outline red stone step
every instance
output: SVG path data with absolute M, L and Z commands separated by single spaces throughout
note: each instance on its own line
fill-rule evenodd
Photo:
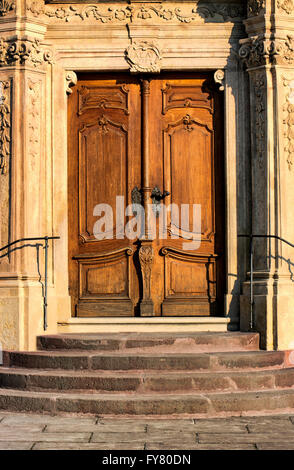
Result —
M 268 412 L 279 413 L 294 408 L 294 389 L 241 392 L 234 392 L 203 394 L 171 394 L 167 395 L 157 394 L 123 394 L 117 395 L 105 394 L 59 393 L 33 392 L 5 389 L 1 389 L 0 394 L 0 409 L 15 411 L 41 411 L 53 413 L 86 413 L 104 415 L 178 415 L 189 414 L 195 417 L 200 416 L 212 417 L 219 415 L 252 412 Z
M 74 334 L 52 335 L 38 336 L 38 349 L 43 350 L 91 350 L 104 351 L 131 350 L 140 349 L 142 352 L 150 350 L 182 352 L 203 352 L 234 351 L 259 350 L 259 333 L 227 332 L 223 333 L 205 332 L 199 333 L 179 333 L 175 334 L 161 333 L 148 334 L 144 333 L 90 334 Z
M 82 390 L 92 393 L 96 391 L 115 393 L 126 392 L 146 393 L 151 392 L 174 393 L 188 391 L 198 392 L 235 391 L 244 391 L 283 388 L 291 387 L 294 382 L 294 368 L 249 371 L 199 372 L 183 371 L 163 373 L 133 371 L 121 372 L 97 371 L 78 371 L 50 370 L 42 371 L 31 369 L 0 368 L 0 388 L 12 388 L 22 390 L 41 390 L 64 391 Z
M 212 370 L 241 369 L 246 368 L 253 369 L 275 367 L 283 367 L 287 358 L 287 354 L 283 351 L 247 351 L 208 353 L 196 353 L 192 354 L 182 353 L 169 353 L 157 354 L 129 352 L 122 352 L 100 353 L 96 351 L 41 351 L 37 352 L 4 352 L 4 366 L 10 366 L 43 369 L 54 369 L 77 370 L 83 369 L 96 370 L 199 370 Z

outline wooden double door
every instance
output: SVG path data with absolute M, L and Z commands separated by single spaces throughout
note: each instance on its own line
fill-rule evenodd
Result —
M 222 98 L 209 74 L 170 75 L 148 77 L 110 76 L 81 76 L 69 98 L 68 125 L 69 286 L 73 316 L 175 316 L 218 315 L 223 313 L 225 243 L 224 234 L 224 187 Z

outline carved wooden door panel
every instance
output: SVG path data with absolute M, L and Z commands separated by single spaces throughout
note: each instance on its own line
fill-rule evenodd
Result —
M 125 210 L 119 206 L 118 196 L 124 199 L 124 206 L 131 204 L 131 191 L 140 181 L 141 174 L 140 119 L 140 83 L 131 79 L 118 80 L 105 78 L 99 80 L 85 79 L 79 81 L 69 99 L 68 130 L 68 148 L 69 162 L 68 166 L 69 196 L 69 288 L 72 301 L 73 314 L 81 316 L 133 315 L 135 306 L 139 299 L 139 282 L 133 258 L 136 247 L 123 233 L 124 227 L 119 218 L 119 212 Z M 99 229 L 95 225 L 99 215 L 105 215 L 97 205 L 108 204 L 113 210 L 113 220 L 106 219 L 106 226 L 100 227 L 100 231 L 106 232 L 106 238 L 100 240 Z
M 167 316 L 213 315 L 223 313 L 224 275 L 224 212 L 223 127 L 221 95 L 215 88 L 209 76 L 201 75 L 182 78 L 171 75 L 154 79 L 150 83 L 150 155 L 151 163 L 150 186 L 158 188 L 167 195 L 164 200 L 165 208 L 172 204 L 176 208 L 175 216 L 171 217 L 171 212 L 167 210 L 165 238 L 154 241 L 154 259 L 151 285 L 155 311 Z
M 203 75 L 183 77 L 172 75 L 160 75 L 151 79 L 122 77 L 80 80 L 69 99 L 69 281 L 74 316 L 115 316 L 122 315 L 161 316 L 215 315 L 223 312 L 224 274 L 224 223 L 223 124 L 221 114 L 220 94 L 214 90 L 209 76 Z M 133 201 L 142 203 L 145 209 L 145 233 L 133 240 L 126 236 L 125 225 L 129 219 L 121 214 Z M 99 239 L 103 212 L 99 204 L 108 204 L 113 210 L 113 220 L 104 219 L 103 236 Z M 122 207 L 118 205 L 117 195 L 124 200 Z M 178 208 L 172 214 L 168 207 Z

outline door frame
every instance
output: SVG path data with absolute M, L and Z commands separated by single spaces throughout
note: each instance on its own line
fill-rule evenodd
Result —
M 250 169 L 248 158 L 250 151 L 250 139 L 249 124 L 245 117 L 245 112 L 240 114 L 239 109 L 246 110 L 248 106 L 248 80 L 236 56 L 232 53 L 228 42 L 228 46 L 221 57 L 211 57 L 208 52 L 205 60 L 191 60 L 191 56 L 182 57 L 180 47 L 175 54 L 179 60 L 178 68 L 167 61 L 164 70 L 168 71 L 197 72 L 201 71 L 210 72 L 215 72 L 216 81 L 224 92 L 224 117 L 225 201 L 226 215 L 225 226 L 226 248 L 226 273 L 225 316 L 230 317 L 230 329 L 239 329 L 240 311 L 240 297 L 241 283 L 246 277 L 246 268 L 248 260 L 246 240 L 238 240 L 237 233 L 247 229 L 251 222 L 248 189 L 250 185 Z M 56 269 L 56 280 L 60 279 L 59 290 L 63 298 L 63 305 L 66 306 L 58 317 L 59 322 L 66 321 L 71 316 L 70 307 L 70 300 L 68 296 L 68 272 L 64 273 L 64 266 L 67 265 L 68 253 L 67 246 L 68 242 L 67 215 L 67 94 L 71 92 L 71 86 L 75 85 L 77 79 L 76 72 L 112 73 L 116 71 L 130 73 L 122 56 L 118 66 L 113 69 L 113 63 L 109 60 L 112 51 L 104 50 L 95 61 L 95 67 L 87 62 L 85 54 L 81 51 L 69 54 L 65 51 L 60 54 L 58 64 L 53 66 L 54 71 L 52 87 L 54 92 L 52 104 L 52 124 L 54 128 L 53 145 L 54 184 L 52 205 L 57 208 L 62 198 L 62 213 L 56 210 L 57 216 L 54 221 L 55 233 L 60 234 L 63 241 L 56 249 L 54 259 L 58 258 Z M 243 177 L 239 182 L 239 175 L 243 171 Z M 54 121 L 60 122 L 61 126 L 56 126 Z M 224 75 L 223 80 L 219 79 L 220 74 Z
M 126 253 L 127 267 L 127 278 L 130 277 L 131 262 L 134 254 L 133 248 L 129 246 L 120 249 L 108 248 L 108 251 L 98 249 L 96 254 L 94 247 L 88 256 L 84 254 L 78 254 L 78 246 L 72 258 L 69 249 L 69 268 L 72 278 L 73 272 L 77 271 L 76 288 L 79 292 L 72 308 L 72 317 L 105 317 L 109 318 L 119 316 L 133 317 L 140 312 L 140 316 L 156 317 L 161 316 L 214 316 L 213 313 L 205 313 L 208 307 L 203 299 L 188 296 L 186 303 L 184 298 L 175 296 L 171 298 L 167 292 L 167 275 L 170 259 L 176 259 L 193 263 L 197 260 L 203 264 L 206 259 L 206 252 L 194 254 L 179 249 L 165 246 L 168 241 L 166 241 L 158 252 L 163 256 L 162 261 L 164 274 L 163 291 L 163 297 L 161 307 L 161 314 L 154 312 L 153 299 L 146 300 L 145 288 L 139 288 L 140 293 L 139 304 L 134 306 L 136 314 L 131 314 L 130 284 L 128 288 L 128 296 L 110 299 L 107 293 L 102 300 L 102 293 L 94 300 L 82 296 L 80 283 L 84 285 L 81 279 L 85 281 L 86 271 L 89 267 L 95 267 L 113 257 L 113 253 L 120 252 L 120 260 Z M 214 166 L 212 168 L 212 181 L 214 185 L 212 192 L 212 202 L 214 223 L 217 227 L 221 226 L 221 235 L 215 239 L 216 246 L 220 246 L 220 242 L 216 240 L 222 240 L 221 247 L 221 260 L 217 262 L 214 254 L 208 264 L 210 273 L 215 272 L 216 289 L 215 294 L 215 302 L 210 305 L 210 312 L 214 312 L 216 308 L 223 312 L 224 308 L 225 254 L 226 248 L 225 223 L 224 171 L 224 149 L 223 122 L 216 123 L 215 119 L 220 117 L 223 113 L 223 105 L 222 94 L 215 85 L 211 91 L 213 95 L 213 106 L 211 110 L 213 118 L 213 129 L 214 139 L 212 145 L 212 150 Z M 144 199 L 143 204 L 150 198 L 150 191 L 149 175 L 151 179 L 149 155 L 150 137 L 144 131 L 145 126 L 144 121 L 152 117 L 145 113 L 145 102 L 149 103 L 150 87 L 153 81 L 175 80 L 188 81 L 194 79 L 209 81 L 209 86 L 213 86 L 213 73 L 200 71 L 188 72 L 164 72 L 155 75 L 139 74 L 133 77 L 138 84 L 141 82 L 141 111 L 143 119 L 142 136 L 142 143 L 145 137 L 147 141 L 143 147 L 143 153 L 141 157 L 141 167 L 142 179 L 140 183 L 144 195 L 144 186 L 149 192 Z M 98 73 L 78 74 L 77 85 L 89 87 L 98 86 L 96 82 L 101 79 L 103 88 L 105 80 L 124 82 L 132 79 L 131 73 Z M 69 196 L 68 205 L 72 198 L 79 200 L 81 190 L 80 181 L 73 184 L 69 178 L 68 183 Z M 142 244 L 148 245 L 147 241 L 137 240 L 135 245 L 139 244 L 136 254 L 141 259 Z M 69 117 L 74 118 L 75 102 L 68 102 Z M 143 277 L 143 285 L 145 278 L 145 268 L 138 265 L 136 271 L 140 270 L 139 278 Z M 69 153 L 68 167 L 76 166 Z M 80 225 L 72 219 L 73 215 L 69 213 L 69 217 L 74 225 Z M 69 149 L 72 145 L 71 134 L 69 130 Z M 95 316 L 95 311 L 100 304 L 100 309 Z M 221 199 L 220 201 L 215 197 L 216 193 Z M 164 165 L 164 156 L 162 155 L 162 165 Z M 211 294 L 209 286 L 208 299 Z M 83 129 L 90 127 L 84 124 Z M 182 313 L 184 306 L 187 312 Z M 216 316 L 224 316 L 220 312 Z M 73 96 L 80 94 L 75 91 Z M 146 179 L 146 164 L 148 181 Z M 111 309 L 117 313 L 111 314 Z M 202 313 L 195 313 L 197 309 Z M 78 201 L 76 209 L 80 206 Z M 145 209 L 145 217 L 147 214 L 147 209 Z M 151 257 L 156 256 L 155 251 Z M 103 114 L 108 111 L 103 109 Z M 215 149 L 219 145 L 221 149 Z M 162 187 L 166 187 L 164 181 Z M 83 301 L 87 303 L 79 305 Z M 146 85 L 148 89 L 145 94 Z M 182 107 L 182 111 L 186 109 Z

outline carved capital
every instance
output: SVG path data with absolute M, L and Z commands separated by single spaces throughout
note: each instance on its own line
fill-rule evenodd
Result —
M 247 68 L 256 67 L 269 63 L 271 56 L 273 52 L 274 45 L 273 41 L 266 40 L 262 37 L 255 37 L 242 41 L 239 53 L 241 60 L 243 60 Z
M 265 7 L 265 0 L 248 0 L 247 3 L 247 13 L 248 17 L 252 17 L 257 16 L 262 12 L 264 11 Z
M 7 14 L 15 9 L 15 2 L 12 0 L 0 0 L 0 17 L 6 16 Z
M 161 59 L 161 54 L 159 48 L 153 43 L 146 41 L 134 41 L 127 49 L 125 52 L 127 61 L 130 66 L 130 72 L 136 73 L 141 72 L 156 73 L 160 73 Z
M 284 40 L 272 40 L 261 37 L 253 37 L 241 42 L 241 46 L 239 52 L 240 59 L 244 61 L 247 68 L 253 68 L 268 64 L 283 64 L 292 65 L 294 62 L 294 41 L 292 37 L 288 35 Z
M 53 63 L 53 52 L 49 49 L 45 49 L 43 45 L 37 39 L 33 41 L 29 40 L 23 40 L 19 39 L 12 41 L 7 41 L 0 37 L 0 67 L 12 65 L 23 65 L 27 63 L 36 67 L 45 63 Z
M 68 94 L 72 94 L 72 90 L 71 87 L 76 85 L 77 83 L 77 76 L 75 72 L 73 71 L 67 71 L 66 74 L 66 93 Z

